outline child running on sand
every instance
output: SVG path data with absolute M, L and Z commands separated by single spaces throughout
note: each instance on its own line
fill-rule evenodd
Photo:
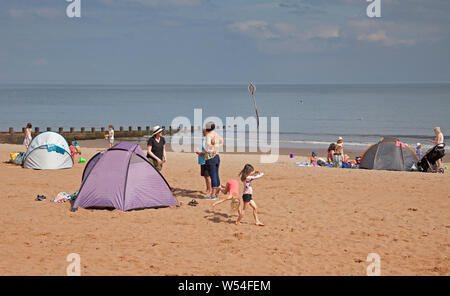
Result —
M 253 214 L 255 221 L 256 226 L 265 226 L 259 219 L 257 213 L 257 206 L 252 197 L 253 191 L 251 182 L 256 179 L 261 177 L 265 174 L 258 172 L 260 171 L 255 171 L 253 166 L 247 163 L 242 170 L 239 175 L 241 176 L 241 180 L 244 184 L 243 201 L 244 202 L 242 210 L 239 208 L 239 216 L 236 222 L 236 225 L 240 225 L 240 221 L 242 220 L 245 211 L 249 204 L 253 209 Z
M 228 195 L 225 199 L 214 202 L 211 207 L 213 208 L 219 204 L 229 200 L 233 200 L 232 203 L 232 210 L 238 210 L 240 205 L 239 194 L 239 185 L 238 181 L 234 179 L 230 179 L 227 183 L 226 186 L 221 185 L 221 192 L 224 194 L 228 194 Z

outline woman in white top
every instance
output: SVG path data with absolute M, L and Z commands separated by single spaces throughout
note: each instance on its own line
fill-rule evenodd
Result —
M 442 132 L 441 131 L 440 127 L 435 127 L 434 130 L 436 136 L 437 137 L 433 140 L 430 141 L 436 145 L 438 145 L 444 143 L 444 137 Z M 437 160 L 438 168 L 438 170 L 442 168 L 442 159 L 438 159 L 440 160 Z

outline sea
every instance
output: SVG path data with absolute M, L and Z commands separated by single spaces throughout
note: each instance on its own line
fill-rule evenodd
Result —
M 277 130 L 270 125 L 272 118 L 278 118 L 279 125 L 278 134 L 280 147 L 306 148 L 314 147 L 325 148 L 340 136 L 344 138 L 346 147 L 363 148 L 378 141 L 382 137 L 396 138 L 414 147 L 419 141 L 426 148 L 431 146 L 430 140 L 434 138 L 433 127 L 440 126 L 448 143 L 450 139 L 450 83 L 409 83 L 405 84 L 256 84 L 256 90 L 254 94 L 261 122 L 267 118 L 269 132 Z M 84 126 L 88 131 L 92 127 L 107 127 L 111 123 L 117 130 L 121 125 L 126 129 L 130 126 L 143 128 L 156 125 L 180 127 L 187 126 L 189 122 L 181 126 L 172 124 L 177 118 L 184 117 L 194 126 L 195 109 L 201 109 L 202 121 L 212 116 L 222 120 L 224 126 L 228 117 L 241 117 L 245 119 L 255 115 L 254 102 L 246 84 L 236 85 L 75 85 L 50 84 L 0 84 L 0 131 L 7 131 L 10 126 L 19 131 L 29 122 L 43 130 L 47 127 L 57 130 L 60 126 L 67 130 L 71 127 L 78 129 Z M 240 137 L 255 139 L 256 133 L 247 129 L 235 132 Z

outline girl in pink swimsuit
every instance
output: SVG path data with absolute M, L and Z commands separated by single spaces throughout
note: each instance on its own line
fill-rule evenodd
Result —
M 213 208 L 217 205 L 229 200 L 233 199 L 232 204 L 232 209 L 234 210 L 238 210 L 239 208 L 240 203 L 239 194 L 239 185 L 238 181 L 234 179 L 230 179 L 227 183 L 226 186 L 221 185 L 221 192 L 224 194 L 228 194 L 228 195 L 225 199 L 216 201 L 216 202 L 212 204 L 212 208 Z

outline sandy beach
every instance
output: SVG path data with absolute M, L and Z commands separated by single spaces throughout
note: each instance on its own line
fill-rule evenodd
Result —
M 181 206 L 177 208 L 149 209 L 129 212 L 80 209 L 76 212 L 70 212 L 70 203 L 49 203 L 61 190 L 71 194 L 79 188 L 85 163 L 76 163 L 72 169 L 55 171 L 27 170 L 7 163 L 9 152 L 22 151 L 22 145 L 0 144 L 0 275 L 65 275 L 68 263 L 65 258 L 71 253 L 81 254 L 81 275 L 366 275 L 368 253 L 378 253 L 381 258 L 381 275 L 450 275 L 450 173 L 438 174 L 299 167 L 294 162 L 307 160 L 307 152 L 292 159 L 283 154 L 277 163 L 260 165 L 258 154 L 223 154 L 220 172 L 222 182 L 235 177 L 245 163 L 251 163 L 266 176 L 254 182 L 254 198 L 260 209 L 260 218 L 267 225 L 259 228 L 253 224 L 252 214 L 248 210 L 241 226 L 233 225 L 238 215 L 230 210 L 230 203 L 219 205 L 213 212 L 210 208 L 212 201 L 203 199 L 204 182 L 194 154 L 168 152 L 168 161 L 162 172 L 172 187 Z M 102 148 L 84 146 L 83 157 L 88 159 Z M 195 208 L 186 204 L 194 197 L 199 203 Z M 34 201 L 37 194 L 48 196 L 46 201 Z

